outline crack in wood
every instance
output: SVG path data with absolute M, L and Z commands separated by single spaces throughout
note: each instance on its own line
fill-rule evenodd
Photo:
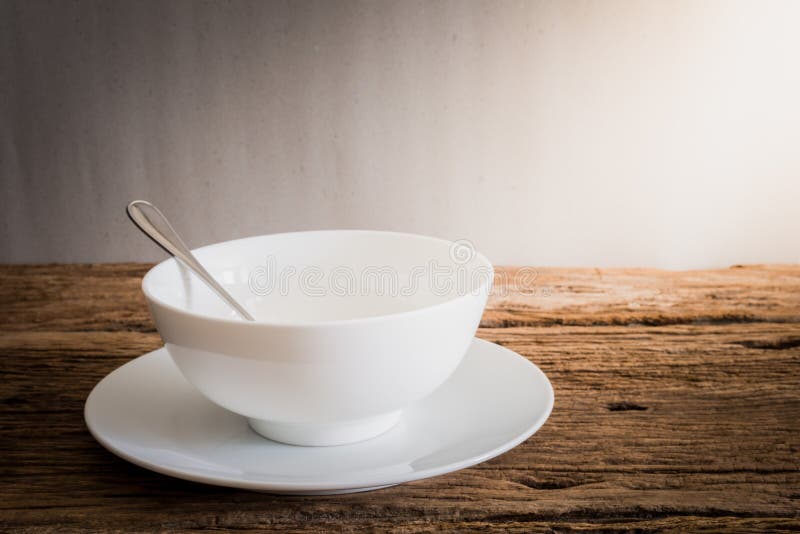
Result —
M 798 347 L 800 347 L 800 337 L 787 337 L 785 338 L 762 340 L 747 340 L 736 342 L 739 345 L 748 348 L 766 350 L 786 350 Z
M 627 411 L 645 411 L 649 409 L 648 407 L 644 406 L 631 402 L 625 401 L 620 402 L 616 402 L 608 403 L 606 407 L 610 411 L 614 412 Z
M 664 511 L 637 506 L 629 509 L 617 511 L 612 519 L 599 510 L 572 511 L 567 518 L 562 518 L 570 521 L 579 520 L 600 524 L 612 521 L 649 521 L 689 515 L 694 517 L 713 518 L 721 518 L 725 517 L 744 518 L 771 517 L 767 515 L 747 512 L 733 512 L 723 509 L 709 509 L 693 511 L 688 513 L 684 511 Z M 500 523 L 515 522 L 557 521 L 561 518 L 557 515 L 538 513 L 510 513 L 493 515 L 482 518 L 486 521 Z
M 654 315 L 650 316 L 576 317 L 558 317 L 534 314 L 534 317 L 521 319 L 494 317 L 496 312 L 502 312 L 506 310 L 492 310 L 493 313 L 480 322 L 480 327 L 485 328 L 506 328 L 556 326 L 577 326 L 590 327 L 613 326 L 645 326 L 716 325 L 747 324 L 773 322 L 780 323 L 789 323 L 800 322 L 797 317 L 760 317 L 749 314 L 729 314 L 721 316 L 694 316 L 690 317 Z
M 538 480 L 531 477 L 520 477 L 511 481 L 532 489 L 541 490 L 558 490 L 579 487 L 586 484 L 583 482 L 577 482 L 567 479 L 560 479 Z

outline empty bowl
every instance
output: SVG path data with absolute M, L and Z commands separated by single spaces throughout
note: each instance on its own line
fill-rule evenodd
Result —
M 173 258 L 160 263 L 148 272 L 141 284 L 156 325 L 170 355 L 186 379 L 211 401 L 248 419 L 251 428 L 267 438 L 296 445 L 336 445 L 364 440 L 385 432 L 399 421 L 404 407 L 431 393 L 450 376 L 462 360 L 479 323 L 494 276 L 490 262 L 467 244 L 414 235 L 388 232 L 344 230 L 266 235 L 219 243 L 192 251 L 212 275 L 257 318 L 255 322 L 241 320 L 212 291 Z

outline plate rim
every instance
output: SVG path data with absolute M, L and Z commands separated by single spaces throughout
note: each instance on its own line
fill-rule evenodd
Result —
M 141 459 L 121 449 L 99 434 L 90 421 L 89 406 L 99 387 L 108 377 L 140 359 L 166 350 L 163 346 L 132 359 L 107 374 L 93 387 L 84 404 L 84 421 L 92 437 L 104 448 L 118 457 L 142 468 L 164 475 L 188 481 L 210 485 L 248 490 L 289 494 L 344 491 L 376 489 L 438 476 L 457 471 L 482 463 L 505 453 L 523 443 L 541 428 L 551 415 L 555 399 L 553 387 L 547 375 L 536 365 L 520 354 L 504 346 L 476 337 L 471 342 L 486 345 L 491 345 L 493 350 L 501 350 L 522 360 L 533 368 L 533 372 L 542 379 L 546 390 L 546 406 L 542 413 L 528 428 L 513 439 L 489 450 L 462 460 L 407 473 L 389 476 L 385 479 L 369 481 L 338 483 L 328 481 L 318 482 L 291 482 L 273 483 L 262 481 L 249 481 L 231 477 L 200 475 L 191 471 L 167 467 Z

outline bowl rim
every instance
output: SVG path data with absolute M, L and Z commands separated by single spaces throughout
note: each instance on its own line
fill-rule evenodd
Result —
M 166 258 L 149 269 L 142 279 L 141 284 L 142 291 L 149 302 L 177 314 L 191 318 L 216 323 L 235 325 L 246 325 L 246 327 L 317 327 L 346 325 L 380 321 L 398 318 L 431 310 L 484 294 L 488 297 L 495 275 L 494 267 L 485 255 L 474 249 L 475 257 L 488 268 L 490 276 L 481 281 L 478 291 L 472 291 L 432 304 L 409 310 L 391 313 L 343 319 L 308 321 L 286 320 L 262 320 L 248 321 L 238 317 L 226 318 L 190 311 L 168 303 L 153 294 L 147 285 L 155 270 L 170 262 L 179 262 L 175 257 Z M 305 234 L 344 233 L 357 233 L 391 235 L 426 240 L 451 246 L 456 242 L 447 239 L 411 233 L 379 230 L 345 229 L 332 229 L 328 230 L 313 230 L 260 234 L 214 243 L 191 249 L 192 253 L 220 246 L 261 237 L 272 237 Z

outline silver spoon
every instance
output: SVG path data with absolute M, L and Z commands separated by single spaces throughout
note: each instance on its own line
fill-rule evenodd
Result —
M 178 260 L 203 281 L 221 298 L 243 318 L 250 321 L 255 321 L 254 317 L 225 290 L 207 271 L 191 252 L 166 218 L 152 203 L 142 200 L 134 200 L 128 204 L 127 209 L 128 216 L 137 227 L 157 244 Z

